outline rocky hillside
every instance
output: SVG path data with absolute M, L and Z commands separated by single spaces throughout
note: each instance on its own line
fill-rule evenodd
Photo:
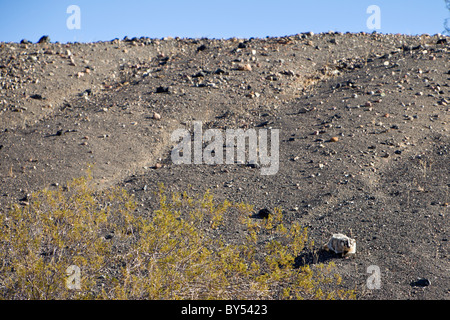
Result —
M 120 184 L 135 195 L 141 205 L 139 210 L 150 213 L 156 205 L 153 193 L 161 181 L 172 191 L 189 190 L 200 192 L 210 189 L 217 199 L 248 202 L 257 209 L 281 207 L 286 221 L 299 221 L 307 227 L 318 248 L 334 233 L 343 233 L 357 239 L 357 254 L 349 260 L 322 254 L 320 250 L 303 257 L 306 263 L 334 260 L 348 288 L 357 288 L 360 299 L 450 299 L 449 223 L 448 219 L 450 176 L 449 134 L 450 126 L 450 39 L 444 37 L 337 33 L 321 34 L 308 33 L 278 38 L 252 39 L 150 39 L 145 37 L 94 43 L 0 43 L 0 140 L 1 212 L 10 202 L 26 205 L 29 193 L 44 188 L 55 188 L 72 178 L 84 175 L 88 165 L 92 164 L 94 181 L 98 189 Z M 176 165 L 171 161 L 171 133 L 177 129 L 192 129 L 194 121 L 201 121 L 204 129 L 279 129 L 279 171 L 273 175 L 261 175 L 259 165 L 245 163 L 208 165 L 204 164 Z M 367 289 L 367 268 L 372 265 L 380 266 L 381 289 Z M 231 239 L 242 235 L 242 230 L 226 228 L 222 231 Z

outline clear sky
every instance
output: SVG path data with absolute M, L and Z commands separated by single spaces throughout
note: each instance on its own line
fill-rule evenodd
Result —
M 168 36 L 186 38 L 225 38 L 235 37 L 242 38 L 290 35 L 310 31 L 317 33 L 329 31 L 352 32 L 371 32 L 366 23 L 371 14 L 366 12 L 369 5 L 377 5 L 380 9 L 380 29 L 375 30 L 382 33 L 429 34 L 444 33 L 444 20 L 450 18 L 450 12 L 447 8 L 445 0 L 278 0 L 198 0 L 194 1 L 180 0 L 130 0 L 124 1 L 106 0 L 44 0 L 40 1 L 22 0 L 0 0 L 0 41 L 17 42 L 24 38 L 35 42 L 43 35 L 50 35 L 51 41 L 70 42 L 82 42 L 107 41 L 116 38 L 145 36 L 152 38 L 160 38 Z M 67 13 L 67 9 L 71 4 L 80 8 L 79 29 L 69 29 L 66 22 L 73 12 Z

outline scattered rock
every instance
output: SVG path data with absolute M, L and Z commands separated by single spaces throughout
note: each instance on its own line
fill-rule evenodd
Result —
M 160 86 L 156 88 L 156 93 L 169 93 L 169 87 L 166 87 Z
M 51 43 L 50 42 L 50 37 L 47 35 L 42 36 L 40 39 L 39 39 L 37 43 L 42 44 L 46 43 L 45 44 Z
M 152 119 L 159 120 L 161 119 L 161 115 L 155 112 L 154 112 L 152 117 L 154 118 Z
M 224 70 L 220 68 L 219 68 L 215 70 L 214 73 L 215 74 L 226 74 L 228 73 Z
M 204 44 L 200 45 L 197 49 L 197 51 L 205 51 L 208 47 Z
M 30 98 L 38 100 L 43 100 L 44 98 L 39 94 L 34 94 L 30 96 Z
M 26 195 L 19 199 L 17 200 L 24 202 L 29 202 L 31 198 L 31 194 L 27 193 Z
M 261 218 L 266 219 L 272 214 L 271 210 L 267 208 L 262 208 L 264 209 L 259 210 L 257 214 L 257 217 Z
M 202 71 L 200 71 L 191 77 L 194 77 L 192 78 L 204 77 L 207 75 Z
M 309 109 L 302 107 L 298 110 L 299 115 L 300 114 L 302 114 L 312 111 L 312 109 Z
M 242 65 L 238 66 L 238 70 L 243 71 L 252 71 L 252 68 L 250 64 L 244 64 L 246 65 Z
M 260 97 L 260 93 L 252 91 L 250 93 L 246 94 L 247 97 L 252 98 L 258 98 Z
M 331 139 L 330 137 L 330 142 L 338 142 L 339 140 L 339 138 L 337 137 L 332 137 Z
M 429 279 L 425 278 L 420 278 L 415 281 L 413 281 L 409 284 L 413 287 L 425 287 L 431 285 L 431 281 Z
M 110 234 L 105 235 L 105 237 L 103 237 L 107 240 L 108 240 L 112 239 L 114 235 L 110 233 Z

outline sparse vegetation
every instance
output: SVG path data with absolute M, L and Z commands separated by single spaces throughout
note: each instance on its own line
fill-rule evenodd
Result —
M 0 298 L 5 299 L 320 299 L 353 298 L 354 292 L 339 289 L 340 276 L 333 272 L 333 264 L 295 267 L 294 260 L 305 247 L 312 244 L 308 239 L 307 230 L 296 223 L 288 226 L 282 223 L 282 211 L 278 209 L 267 219 L 251 219 L 252 206 L 246 204 L 216 203 L 209 192 L 195 197 L 185 194 L 173 194 L 169 200 L 162 184 L 159 191 L 160 207 L 149 216 L 136 211 L 137 204 L 132 196 L 120 188 L 112 188 L 102 192 L 95 192 L 89 186 L 89 178 L 79 178 L 54 191 L 46 190 L 33 194 L 28 206 L 23 207 L 16 205 L 0 217 Z M 224 222 L 225 215 L 235 209 L 241 218 L 239 222 L 246 228 L 246 240 L 238 244 L 227 243 L 216 231 Z M 66 287 L 67 276 L 66 271 L 70 265 L 77 265 L 81 271 L 81 288 L 77 290 Z

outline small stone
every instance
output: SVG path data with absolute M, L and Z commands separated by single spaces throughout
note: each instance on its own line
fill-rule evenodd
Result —
M 259 210 L 259 212 L 257 214 L 258 217 L 266 219 L 272 214 L 271 210 L 267 208 L 266 208 Z
M 238 70 L 243 71 L 252 71 L 252 68 L 250 64 L 246 64 L 244 65 L 240 65 L 238 68 Z
M 200 45 L 197 49 L 197 51 L 203 51 L 207 49 L 207 46 L 204 44 Z
M 162 167 L 162 164 L 160 163 L 156 163 L 154 167 L 156 169 L 158 169 Z
M 226 72 L 226 71 L 220 68 L 219 68 L 213 73 L 216 74 L 225 74 Z
M 202 71 L 197 72 L 195 75 L 194 75 L 191 77 L 197 78 L 201 77 L 205 77 L 207 75 Z
M 332 137 L 330 140 L 330 142 L 338 142 L 339 140 L 339 138 L 337 137 Z
M 425 287 L 431 285 L 431 281 L 429 279 L 423 278 L 421 278 L 417 280 L 412 282 L 411 283 L 410 285 L 414 287 Z
M 30 96 L 30 98 L 38 100 L 43 100 L 44 98 L 39 94 L 34 94 Z
M 47 35 L 45 35 L 41 37 L 38 41 L 39 44 L 46 43 L 50 43 L 50 37 Z
M 27 193 L 23 198 L 19 199 L 19 201 L 27 202 L 31 200 L 31 194 Z
M 166 87 L 160 86 L 156 88 L 156 93 L 169 93 L 169 87 Z
M 161 118 L 161 115 L 155 112 L 153 114 L 153 119 L 158 120 L 162 119 Z
M 291 70 L 286 70 L 281 73 L 288 76 L 295 76 L 295 72 Z
M 260 94 L 257 92 L 250 91 L 252 92 L 249 93 L 245 95 L 250 98 L 255 98 L 256 96 L 256 98 L 260 97 Z

